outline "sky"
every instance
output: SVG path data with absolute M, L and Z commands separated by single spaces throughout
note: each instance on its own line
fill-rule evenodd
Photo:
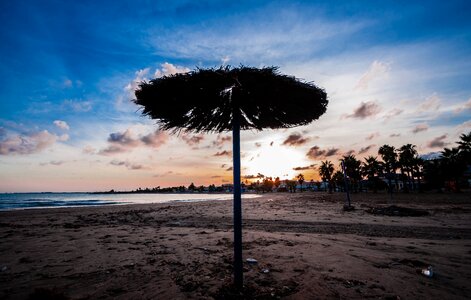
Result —
M 259 174 L 288 179 L 302 172 L 307 180 L 319 180 L 317 168 L 322 160 L 331 160 L 338 168 L 338 160 L 342 155 L 353 154 L 359 159 L 376 154 L 379 146 L 387 144 L 399 147 L 408 143 L 416 145 L 419 153 L 426 154 L 454 146 L 460 134 L 471 131 L 471 5 L 468 1 L 140 1 L 0 1 L 0 38 L 0 192 L 88 191 L 121 190 L 161 186 L 222 184 L 232 182 L 231 133 L 174 135 L 158 130 L 156 122 L 140 115 L 139 107 L 132 102 L 134 90 L 141 81 L 196 69 L 225 65 L 262 67 L 277 66 L 280 72 L 316 84 L 327 92 L 329 103 L 326 113 L 318 120 L 306 126 L 280 130 L 245 131 L 241 133 L 242 175 L 249 179 Z

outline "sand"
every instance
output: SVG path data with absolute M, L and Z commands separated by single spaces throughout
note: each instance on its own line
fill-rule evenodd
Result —
M 367 212 L 369 208 L 388 205 L 389 197 L 384 194 L 352 194 L 352 202 L 356 210 L 348 212 L 342 210 L 344 194 L 312 193 L 268 193 L 257 199 L 243 200 L 244 231 L 243 235 L 244 259 L 255 258 L 258 264 L 244 263 L 244 290 L 238 294 L 231 286 L 232 277 L 232 201 L 46 209 L 0 212 L 0 298 L 9 299 L 275 299 L 468 299 L 471 292 L 471 193 L 453 194 L 412 194 L 395 196 L 395 205 L 426 210 L 431 215 L 418 217 L 405 217 L 374 215 Z M 426 277 L 419 272 L 430 264 L 434 270 L 433 278 Z

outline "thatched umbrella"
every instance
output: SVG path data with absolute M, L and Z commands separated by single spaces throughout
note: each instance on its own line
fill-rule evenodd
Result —
M 233 137 L 234 221 L 234 282 L 237 288 L 241 288 L 243 283 L 242 264 L 242 231 L 240 171 L 240 130 L 252 129 L 261 130 L 267 128 L 273 129 L 282 128 L 288 128 L 308 124 L 312 121 L 317 119 L 325 112 L 328 103 L 325 91 L 308 82 L 303 82 L 293 77 L 280 74 L 276 67 L 255 68 L 247 67 L 232 68 L 227 66 L 214 69 L 199 69 L 186 73 L 166 76 L 141 83 L 135 93 L 136 97 L 135 103 L 144 107 L 142 113 L 156 120 L 162 130 L 169 130 L 174 133 L 182 131 L 191 132 L 217 132 L 232 131 Z

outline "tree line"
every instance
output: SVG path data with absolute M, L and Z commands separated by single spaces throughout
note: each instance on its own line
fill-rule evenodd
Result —
M 339 164 L 340 170 L 335 171 L 334 165 L 330 160 L 322 161 L 318 169 L 320 177 L 328 186 L 330 193 L 334 190 L 343 190 L 346 181 L 353 193 L 367 189 L 375 191 L 387 189 L 389 192 L 401 190 L 405 192 L 429 190 L 444 191 L 442 190 L 458 191 L 469 186 L 471 159 L 471 131 L 467 134 L 461 134 L 457 146 L 443 149 L 438 157 L 427 159 L 421 158 L 418 154 L 416 145 L 406 144 L 397 149 L 393 146 L 385 144 L 378 149 L 379 160 L 377 156 L 369 156 L 360 161 L 353 155 L 346 155 L 341 158 Z M 342 165 L 344 166 L 347 180 L 345 181 Z

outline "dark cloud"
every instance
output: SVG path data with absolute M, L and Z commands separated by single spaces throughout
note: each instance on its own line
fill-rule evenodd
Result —
M 395 137 L 399 137 L 402 135 L 400 133 L 396 133 L 396 134 L 393 133 L 392 135 L 391 133 L 389 137 L 393 138 Z
M 427 124 L 418 124 L 418 125 L 414 127 L 412 131 L 414 134 L 420 132 L 425 131 L 429 128 Z
M 312 165 L 301 167 L 297 167 L 293 168 L 293 170 L 298 171 L 313 169 L 315 169 L 316 164 L 310 164 Z
M 377 145 L 374 144 L 372 144 L 365 147 L 363 147 L 359 150 L 358 154 L 362 154 L 366 153 L 375 146 Z
M 223 150 L 225 151 L 218 152 L 213 155 L 214 156 L 220 157 L 221 156 L 230 156 L 232 155 L 232 151 L 231 151 Z
M 127 147 L 128 146 L 132 147 L 137 146 L 139 142 L 132 136 L 132 132 L 128 129 L 124 132 L 121 132 L 111 133 L 108 138 L 107 140 L 109 143 L 116 144 Z
M 282 144 L 282 145 L 293 146 L 299 146 L 303 145 L 309 141 L 309 138 L 306 138 L 301 135 L 302 134 L 296 133 L 292 133 L 294 134 L 289 135 Z
M 316 146 L 312 146 L 306 155 L 310 158 L 313 159 L 318 159 L 320 158 L 332 156 L 337 154 L 339 150 L 338 148 L 332 148 L 325 150 L 321 150 L 320 147 Z
M 56 135 L 50 133 L 46 130 L 38 132 L 31 133 L 24 135 L 19 135 L 5 138 L 6 132 L 0 141 L 0 155 L 26 155 L 40 152 L 45 149 L 53 145 L 56 141 L 61 139 Z
M 242 177 L 244 178 L 242 179 L 255 179 L 259 178 L 255 175 L 246 175 Z
M 161 131 L 154 131 L 156 132 L 141 137 L 140 140 L 143 143 L 148 146 L 156 147 L 156 148 L 161 146 L 166 143 L 168 139 L 168 135 L 165 132 Z
M 273 142 L 274 144 L 273 140 L 271 143 L 270 141 L 270 146 L 273 146 Z
M 112 155 L 129 151 L 129 149 L 124 147 L 122 147 L 115 145 L 111 145 L 103 149 L 101 149 L 98 153 L 98 154 L 103 155 Z
M 378 132 L 374 132 L 376 133 L 372 133 L 365 138 L 365 140 L 371 140 L 375 138 L 380 136 L 380 133 Z
M 257 147 L 261 147 L 263 145 L 261 143 L 257 142 L 255 142 L 255 146 Z
M 216 138 L 216 140 L 212 142 L 212 145 L 215 147 L 221 147 L 226 143 L 231 142 L 232 138 L 232 137 L 228 135 L 226 136 L 218 135 Z
M 355 150 L 348 150 L 350 151 L 346 151 L 345 154 L 347 156 L 349 156 L 355 153 Z
M 326 157 L 332 156 L 338 154 L 339 150 L 338 148 L 331 148 L 327 150 L 325 154 Z
M 160 131 L 156 131 L 152 133 L 142 136 L 138 137 L 134 137 L 130 129 L 125 130 L 127 131 L 121 132 L 116 132 L 110 134 L 107 140 L 109 144 L 106 148 L 100 150 L 97 154 L 104 155 L 111 155 L 130 151 L 140 146 L 145 146 L 152 147 L 156 148 L 161 146 L 167 142 L 168 138 L 167 133 Z
M 367 119 L 365 118 L 371 117 L 376 115 L 381 111 L 381 107 L 376 103 L 372 101 L 368 102 L 362 102 L 359 107 L 354 110 L 353 114 L 350 114 L 346 116 L 346 118 Z
M 196 135 L 189 135 L 185 134 L 181 136 L 182 140 L 190 146 L 194 146 L 200 144 L 200 142 L 204 140 L 204 136 L 202 134 Z
M 233 167 L 230 167 L 225 170 L 227 171 L 232 171 L 233 169 Z
M 214 179 L 215 178 L 220 178 L 223 176 L 217 175 L 213 175 L 215 176 L 213 176 L 209 177 Z
M 444 135 L 437 137 L 432 140 L 428 142 L 427 146 L 431 148 L 442 148 L 449 144 L 450 143 L 445 142 L 446 137 L 447 139 L 447 134 L 444 134 Z
M 122 161 L 114 160 L 110 162 L 111 165 L 118 166 L 125 166 L 127 169 L 132 170 L 137 170 L 145 168 L 142 165 L 138 164 L 131 163 L 126 161 Z

